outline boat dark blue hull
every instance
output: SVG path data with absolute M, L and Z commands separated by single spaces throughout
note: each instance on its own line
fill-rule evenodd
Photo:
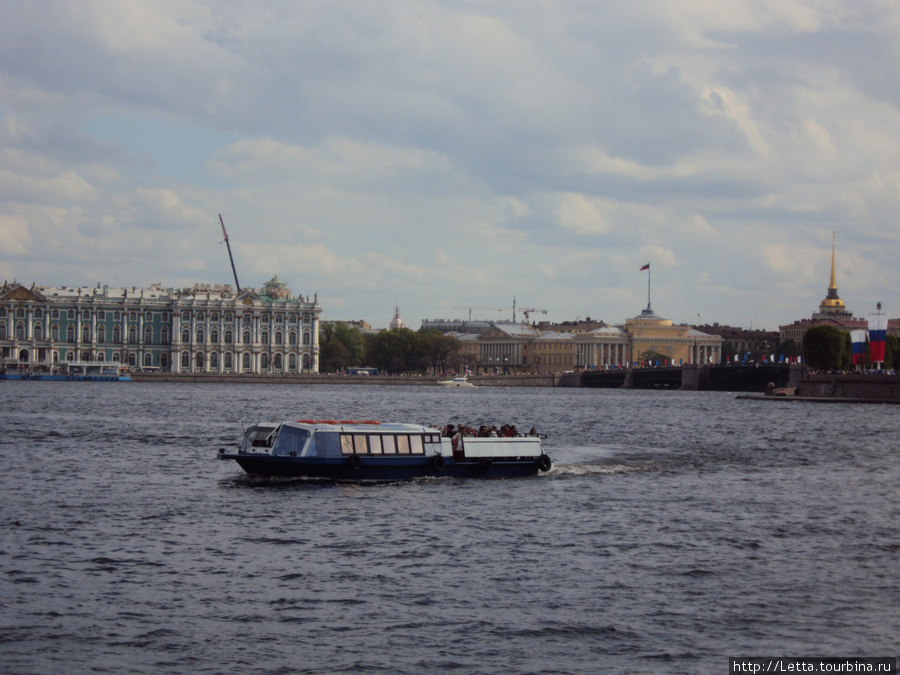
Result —
M 483 459 L 478 461 L 455 462 L 452 458 L 414 457 L 360 457 L 355 460 L 348 458 L 313 458 L 219 453 L 219 459 L 235 460 L 249 475 L 268 477 L 290 477 L 346 481 L 387 481 L 408 480 L 425 477 L 484 478 L 508 478 L 533 476 L 538 473 L 541 463 L 540 459 L 500 461 Z

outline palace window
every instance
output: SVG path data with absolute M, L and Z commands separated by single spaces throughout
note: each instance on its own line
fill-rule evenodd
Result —
M 232 344 L 233 342 L 233 332 L 230 330 L 226 330 L 225 333 L 225 343 L 228 344 Z
M 182 314 L 181 320 L 185 322 L 190 322 L 190 313 L 186 311 L 185 310 Z
M 295 372 L 297 369 L 297 354 L 293 353 L 289 355 L 289 370 Z
M 219 356 L 217 352 L 212 352 L 210 355 L 210 368 L 218 370 L 219 365 Z
M 249 331 L 245 331 L 243 334 L 243 343 L 246 344 L 250 344 L 251 342 L 251 335 Z
M 170 344 L 170 335 L 168 326 L 163 326 L 161 330 L 161 344 L 165 345 Z
M 264 330 L 261 334 L 261 343 L 264 344 L 268 344 L 269 340 L 269 332 Z
M 105 334 L 106 332 L 106 327 L 103 325 L 98 326 L 97 337 L 98 343 L 106 343 L 106 338 Z
M 104 321 L 106 317 L 105 316 L 105 311 L 103 310 L 98 310 L 97 317 L 99 321 Z
M 89 324 L 85 324 L 82 329 L 82 342 L 91 342 L 91 328 Z
M 282 345 L 283 343 L 283 334 L 279 331 L 275 333 L 275 344 L 278 345 Z
M 309 332 L 305 331 L 304 330 L 303 337 L 303 345 L 306 346 L 310 345 L 311 340 L 311 336 Z
M 210 333 L 210 341 L 213 343 L 218 343 L 219 341 L 219 337 L 218 330 L 216 329 L 212 329 Z
M 281 371 L 283 368 L 283 362 L 281 353 L 276 353 L 273 358 L 273 366 L 276 371 Z
M 205 334 L 204 330 L 202 328 L 198 329 L 196 334 L 198 343 L 203 343 L 205 340 Z
M 153 363 L 152 362 L 152 353 L 147 352 L 144 356 L 144 364 L 142 364 L 146 367 L 152 367 Z
M 242 356 L 242 370 L 246 372 L 250 370 L 251 366 L 251 358 L 249 353 L 243 353 Z
M 144 342 L 147 344 L 152 344 L 153 330 L 151 326 L 146 326 L 144 332 Z
M 137 344 L 137 328 L 133 325 L 129 327 L 128 335 L 128 339 L 130 344 Z
M 112 355 L 112 361 L 116 363 L 118 363 L 121 361 L 121 357 L 119 352 L 118 351 L 114 351 Z
M 199 312 L 196 316 L 196 320 L 197 322 L 201 322 L 205 321 L 205 315 L 203 312 Z
M 0 322 L 0 341 L 5 341 L 6 339 L 6 323 L 4 322 Z
M 137 321 L 137 314 L 135 311 L 131 311 L 130 313 L 129 320 L 135 322 Z
M 267 314 L 263 314 L 261 318 L 263 324 L 269 324 L 270 322 L 270 316 Z
M 227 352 L 224 356 L 224 366 L 226 370 L 232 370 L 233 366 L 233 356 L 231 352 Z
M 75 320 L 76 316 L 76 313 L 74 309 L 69 309 L 67 313 L 67 318 L 70 320 Z
M 182 331 L 181 337 L 181 341 L 184 342 L 190 342 L 190 329 L 185 327 Z
M 51 318 L 54 319 L 59 319 L 59 310 L 57 309 L 53 309 L 51 313 Z
M 183 351 L 181 355 L 181 367 L 184 371 L 190 369 L 190 353 L 187 351 Z
M 289 335 L 289 344 L 295 347 L 298 343 L 297 333 L 295 331 L 291 331 Z
M 267 353 L 262 353 L 260 359 L 260 367 L 262 371 L 268 370 L 269 366 L 269 357 Z
M 67 327 L 66 341 L 70 343 L 75 342 L 75 329 L 74 325 L 70 324 Z
M 34 326 L 34 340 L 43 340 L 43 329 L 41 323 L 36 323 Z
M 278 324 L 283 324 L 283 319 L 284 319 L 283 315 L 279 314 L 275 316 L 275 323 Z
M 70 350 L 66 352 L 66 361 L 69 362 L 74 362 L 75 360 L 75 355 L 73 351 Z
M 43 317 L 43 310 L 40 308 L 36 308 L 34 312 L 34 318 L 38 319 L 42 319 Z
M 215 323 L 219 322 L 219 315 L 217 312 L 213 312 L 210 317 L 210 321 Z
M 114 321 L 121 321 L 121 312 L 118 310 L 117 309 L 114 313 Z

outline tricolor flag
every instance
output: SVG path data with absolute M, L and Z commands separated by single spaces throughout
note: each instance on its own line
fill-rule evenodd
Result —
M 878 313 L 870 316 L 868 328 L 869 332 L 870 352 L 871 362 L 880 363 L 884 361 L 884 356 L 886 336 L 887 319 L 885 314 Z
M 648 263 L 641 267 L 639 271 L 643 271 L 651 269 L 650 268 L 650 264 Z
M 852 365 L 859 365 L 863 364 L 865 357 L 866 330 L 862 329 L 851 331 L 852 353 Z

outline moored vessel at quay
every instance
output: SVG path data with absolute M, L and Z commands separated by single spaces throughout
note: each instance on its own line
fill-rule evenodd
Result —
M 532 476 L 541 471 L 549 471 L 553 463 L 544 452 L 540 436 L 477 437 L 460 434 L 449 437 L 442 436 L 440 430 L 424 425 L 347 420 L 299 420 L 279 422 L 264 422 L 253 425 L 244 431 L 236 451 L 219 450 L 218 457 L 224 460 L 235 460 L 250 476 L 289 477 L 354 481 L 392 481 L 434 476 L 502 478 Z

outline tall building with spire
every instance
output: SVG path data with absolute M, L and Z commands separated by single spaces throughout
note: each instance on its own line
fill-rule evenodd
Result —
M 817 311 L 813 313 L 810 319 L 799 320 L 787 325 L 779 326 L 779 341 L 793 340 L 797 345 L 802 345 L 804 335 L 809 328 L 820 325 L 831 325 L 841 330 L 849 332 L 858 329 L 865 329 L 867 325 L 866 319 L 855 318 L 838 295 L 836 276 L 835 236 L 833 231 L 832 236 L 832 250 L 830 278 L 826 296 L 820 303 Z
M 839 298 L 837 289 L 836 278 L 835 253 L 835 234 L 833 231 L 832 236 L 832 254 L 830 280 L 826 296 L 821 302 L 819 306 L 819 311 L 812 315 L 812 319 L 826 319 L 831 318 L 848 319 L 852 319 L 852 313 L 846 309 L 845 303 Z

